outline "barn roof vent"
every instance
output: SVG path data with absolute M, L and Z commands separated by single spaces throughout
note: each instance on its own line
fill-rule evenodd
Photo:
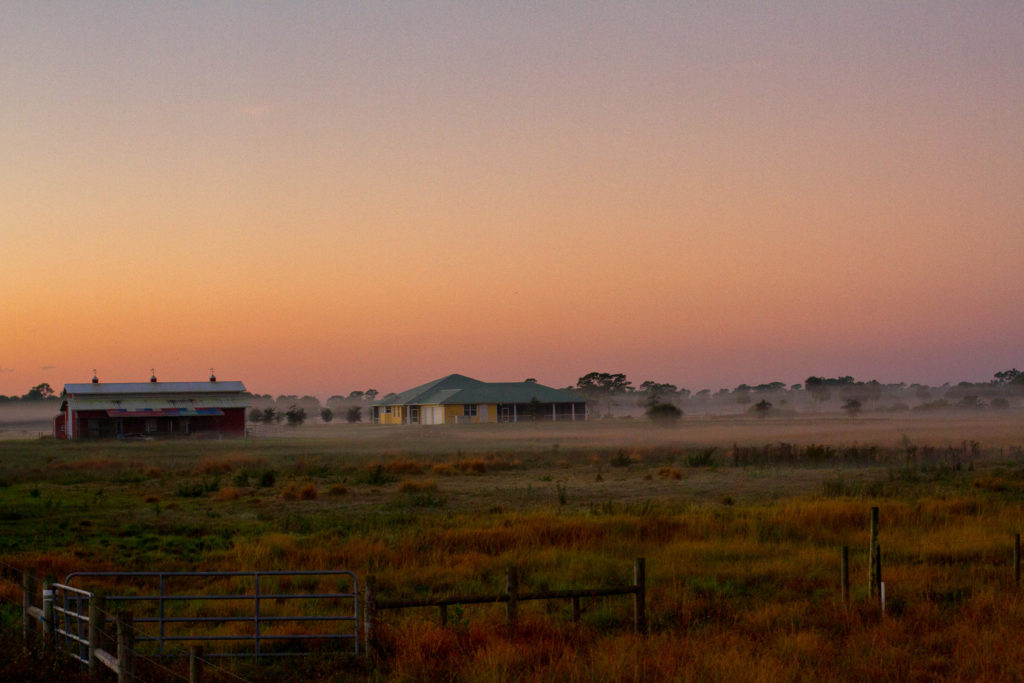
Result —
M 215 382 L 217 381 L 216 377 L 214 373 L 214 369 L 212 368 L 211 367 L 210 374 L 211 372 L 209 379 L 210 382 Z
M 91 381 L 94 384 L 98 384 L 99 382 L 97 374 L 95 369 L 94 368 L 93 375 Z
M 155 383 L 157 382 L 157 378 L 155 374 L 155 369 L 151 369 L 151 376 L 150 381 L 151 383 Z

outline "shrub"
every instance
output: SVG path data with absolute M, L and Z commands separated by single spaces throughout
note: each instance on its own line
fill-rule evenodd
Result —
M 321 409 L 321 420 L 325 423 L 330 423 L 333 419 L 333 411 L 327 407 Z
M 340 484 L 334 484 L 328 489 L 328 494 L 332 496 L 338 496 L 343 495 L 347 493 L 347 489 L 344 485 Z
M 564 484 L 556 483 L 556 492 L 557 498 L 559 505 L 563 506 L 567 504 L 568 497 L 567 488 Z
M 678 424 L 683 415 L 683 411 L 672 403 L 658 403 L 647 409 L 646 415 L 652 423 L 662 426 L 669 426 Z
M 179 497 L 200 497 L 203 493 L 203 488 L 201 484 L 182 484 L 176 488 L 176 495 Z
M 262 473 L 259 480 L 259 485 L 264 488 L 269 488 L 274 486 L 276 481 L 276 471 L 271 469 L 272 470 L 267 470 Z
M 214 498 L 219 501 L 225 501 L 238 500 L 241 496 L 241 491 L 235 487 L 226 487 L 215 494 Z
M 391 472 L 385 471 L 382 465 L 378 465 L 359 474 L 353 479 L 354 483 L 375 486 L 392 483 L 398 480 L 398 476 Z
M 280 495 L 282 499 L 290 501 L 298 500 L 299 496 L 299 490 L 297 485 L 293 481 L 283 488 Z
M 285 415 L 288 425 L 292 427 L 297 427 L 303 424 L 306 419 L 306 414 L 303 408 L 293 405 L 286 411 Z
M 701 452 L 688 454 L 685 459 L 688 467 L 698 467 L 711 466 L 714 464 L 713 455 L 716 449 L 715 447 L 711 447 L 702 450 Z
M 361 412 L 361 406 L 350 406 L 346 411 L 346 421 L 351 424 L 360 422 L 362 417 Z
M 385 468 L 388 472 L 395 474 L 423 474 L 423 467 L 419 464 L 415 462 L 407 460 L 397 460 L 386 465 Z
M 303 487 L 300 492 L 300 496 L 302 500 L 315 500 L 318 496 L 318 492 L 316 486 L 312 484 L 308 484 L 307 486 Z
M 438 488 L 436 483 L 432 480 L 423 482 L 405 481 L 400 484 L 399 488 L 399 492 L 404 493 L 421 493 L 431 491 L 437 491 Z
M 614 457 L 610 458 L 609 464 L 614 467 L 627 467 L 632 463 L 632 459 L 624 452 L 626 451 L 619 449 Z

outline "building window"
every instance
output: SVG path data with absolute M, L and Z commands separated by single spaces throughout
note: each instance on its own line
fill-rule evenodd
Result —
M 477 407 L 476 403 L 471 405 L 464 405 L 464 410 L 463 415 L 469 417 L 473 417 L 477 416 Z
M 157 420 L 154 418 L 147 418 L 145 422 L 145 429 L 146 433 L 155 433 L 157 430 Z
M 385 414 L 391 414 L 392 410 L 391 411 L 391 406 L 386 406 L 385 409 Z
M 409 409 L 409 419 L 410 423 L 419 423 L 419 406 L 411 406 Z

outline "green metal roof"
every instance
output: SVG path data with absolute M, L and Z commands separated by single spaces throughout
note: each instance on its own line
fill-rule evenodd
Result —
M 544 403 L 581 403 L 585 401 L 584 397 L 573 391 L 556 389 L 532 382 L 483 382 L 456 373 L 447 376 L 377 401 L 375 405 L 441 405 L 527 403 L 534 399 Z

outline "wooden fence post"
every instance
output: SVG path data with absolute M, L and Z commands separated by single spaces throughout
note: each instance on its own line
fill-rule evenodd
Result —
M 868 594 L 869 598 L 879 599 L 879 584 L 881 580 L 876 571 L 877 565 L 876 560 L 878 543 L 879 521 L 879 507 L 871 507 L 870 526 L 869 559 L 869 579 Z
M 448 621 L 448 613 L 447 604 L 443 604 L 439 606 L 440 618 L 440 622 L 442 626 L 446 626 Z
M 634 565 L 634 632 L 642 635 L 647 633 L 646 598 L 645 558 L 641 557 L 636 559 Z
M 875 578 L 875 586 L 874 599 L 880 606 L 882 603 L 882 597 L 881 593 L 882 583 L 882 569 L 881 550 L 880 545 L 875 544 L 872 558 L 872 571 Z
M 52 586 L 54 582 L 53 577 L 45 577 L 43 584 L 43 623 L 44 647 L 49 648 L 53 647 L 55 639 L 55 632 L 54 613 L 53 609 L 54 603 L 53 590 Z
M 849 546 L 842 546 L 841 551 L 841 585 L 842 597 L 844 604 L 849 603 Z
M 581 616 L 581 611 L 580 598 L 578 595 L 574 595 L 571 599 L 572 607 L 572 618 L 574 623 L 579 623 Z
M 102 638 L 105 616 L 105 599 L 103 595 L 95 592 L 89 600 L 88 611 L 88 669 L 93 675 L 100 669 L 100 663 L 96 655 L 96 651 L 102 648 Z
M 191 645 L 189 651 L 189 683 L 201 683 L 201 659 L 203 651 L 202 647 L 197 645 Z
M 517 620 L 519 579 L 517 569 L 515 565 L 508 566 L 507 575 L 506 593 L 508 597 L 507 606 L 507 613 L 510 636 L 514 635 L 516 628 Z
M 1021 533 L 1016 533 L 1014 539 L 1014 543 L 1013 566 L 1015 586 L 1019 589 L 1021 581 Z
M 365 654 L 367 658 L 371 659 L 376 656 L 376 623 L 377 618 L 376 595 L 376 581 L 375 576 L 371 575 L 366 577 L 365 581 L 364 600 L 364 644 Z
M 36 631 L 35 626 L 35 620 L 31 614 L 32 600 L 32 596 L 36 591 L 36 579 L 33 573 L 28 570 L 24 570 L 22 582 L 23 586 L 23 595 L 22 599 L 23 613 L 23 633 L 25 644 L 29 645 Z
M 134 678 L 132 650 L 134 643 L 133 618 L 132 612 L 118 612 L 116 619 L 118 674 L 118 683 L 127 683 Z

